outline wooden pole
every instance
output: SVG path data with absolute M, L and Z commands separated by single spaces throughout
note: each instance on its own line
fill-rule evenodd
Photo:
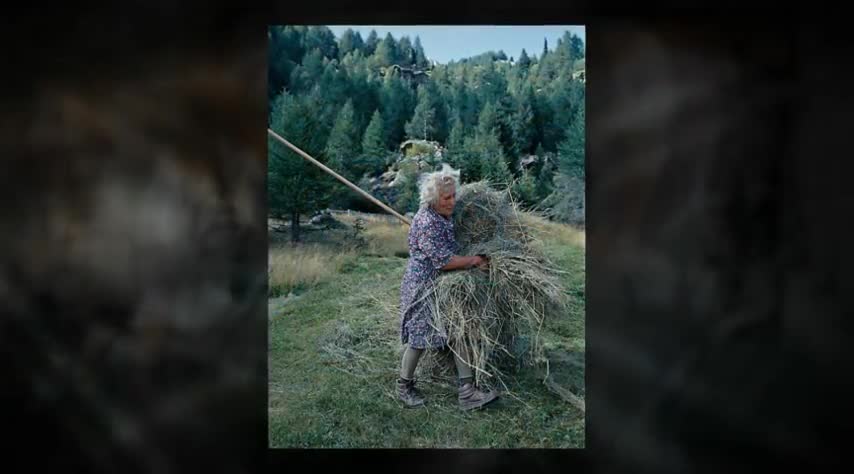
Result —
M 411 222 L 404 216 L 352 183 L 329 168 L 280 136 L 268 128 L 268 134 L 290 148 L 295 152 L 314 164 L 369 200 L 395 216 L 406 224 L 411 226 Z

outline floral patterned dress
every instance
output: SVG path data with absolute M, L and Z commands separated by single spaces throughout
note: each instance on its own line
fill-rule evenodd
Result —
M 431 300 L 424 297 L 439 274 L 441 268 L 447 264 L 459 249 L 455 239 L 453 221 L 445 217 L 428 207 L 420 209 L 413 218 L 408 238 L 409 252 L 410 256 L 401 287 L 401 342 L 415 349 L 440 348 L 447 344 L 447 338 L 445 334 L 434 327 L 431 314 Z

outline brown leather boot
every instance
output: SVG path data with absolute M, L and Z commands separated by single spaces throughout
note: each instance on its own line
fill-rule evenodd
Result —
M 466 383 L 459 388 L 459 393 L 458 397 L 460 408 L 463 410 L 470 410 L 482 407 L 496 400 L 498 396 L 494 391 L 483 392 L 470 383 Z
M 422 395 L 415 386 L 415 379 L 407 380 L 399 377 L 397 381 L 398 394 L 401 401 L 403 401 L 405 407 L 412 408 L 420 407 L 424 405 L 425 401 Z

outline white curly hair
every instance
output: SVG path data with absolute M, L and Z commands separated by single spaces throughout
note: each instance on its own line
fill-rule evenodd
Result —
M 443 163 L 441 169 L 437 171 L 423 174 L 419 179 L 420 197 L 420 206 L 422 209 L 434 205 L 438 200 L 441 194 L 445 194 L 452 190 L 456 193 L 460 185 L 460 171 L 454 169 L 450 166 Z

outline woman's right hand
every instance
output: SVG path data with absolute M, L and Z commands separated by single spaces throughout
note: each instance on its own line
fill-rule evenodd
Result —
M 454 255 L 451 259 L 441 270 L 446 271 L 461 269 L 468 269 L 477 267 L 483 269 L 487 269 L 489 260 L 488 257 L 482 256 L 470 256 Z

